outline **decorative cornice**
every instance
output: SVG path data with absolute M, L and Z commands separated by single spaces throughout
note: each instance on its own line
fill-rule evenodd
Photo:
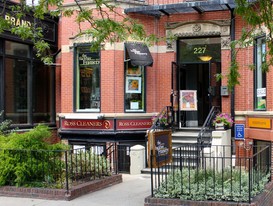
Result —
M 221 36 L 221 49 L 230 49 L 230 25 L 231 21 L 229 20 L 214 20 L 210 21 L 202 21 L 180 22 L 170 22 L 166 24 L 166 35 L 168 40 L 166 41 L 168 51 L 174 51 L 174 39 L 176 39 L 172 37 L 194 37 L 201 36 L 199 37 L 206 36 Z
M 199 24 L 203 24 L 205 23 L 217 25 L 222 27 L 223 26 L 230 26 L 231 22 L 229 19 L 225 19 L 223 20 L 218 20 L 202 21 L 195 21 L 179 22 L 168 22 L 166 25 L 166 29 L 173 29 L 186 25 L 190 24 L 191 25 Z

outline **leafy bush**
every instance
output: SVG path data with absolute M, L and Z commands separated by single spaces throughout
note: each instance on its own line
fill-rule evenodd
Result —
M 0 122 L 0 135 L 5 135 L 11 132 L 10 127 L 10 126 L 12 122 L 11 120 L 4 120 Z M 0 114 L 0 120 L 4 118 L 3 117 L 4 111 L 1 111 Z
M 248 201 L 249 193 L 249 173 L 245 171 L 235 170 L 225 170 L 222 172 L 216 172 L 212 170 L 203 170 L 199 171 L 191 169 L 186 169 L 181 171 L 180 170 L 176 170 L 169 174 L 168 175 L 165 181 L 161 183 L 159 187 L 155 192 L 155 197 L 162 198 L 178 198 L 186 200 L 195 200 L 199 201 L 203 200 L 213 200 L 238 201 L 243 202 Z M 259 174 L 261 178 L 257 181 L 253 181 L 252 186 L 251 195 L 252 197 L 256 195 L 262 191 L 269 178 L 269 174 L 265 175 Z M 258 179 L 257 177 L 252 179 Z
M 70 177 L 72 180 L 77 179 L 86 179 L 87 177 L 87 180 L 101 178 L 99 177 L 106 176 L 110 176 L 111 174 L 109 161 L 107 160 L 105 156 L 103 156 L 95 154 L 89 150 L 85 151 L 81 150 L 81 151 L 77 150 L 77 152 L 70 155 L 69 166 Z
M 89 151 L 74 152 L 77 150 L 70 150 L 68 146 L 60 143 L 56 144 L 50 144 L 49 138 L 52 137 L 48 127 L 43 125 L 39 125 L 28 132 L 22 133 L 11 133 L 7 135 L 0 135 L 0 186 L 8 185 L 59 188 L 65 188 L 67 179 L 66 178 L 66 169 L 68 169 L 68 184 L 71 186 L 75 181 L 82 180 L 87 181 L 91 179 L 95 179 L 99 177 L 111 175 L 110 170 L 110 165 L 107 159 L 103 156 L 97 155 Z M 66 166 L 66 160 L 68 164 Z
M 58 177 L 60 171 L 62 171 L 63 165 L 62 157 L 63 153 L 62 150 L 67 148 L 66 146 L 60 143 L 56 144 L 49 144 L 46 139 L 50 138 L 51 134 L 48 128 L 43 125 L 39 125 L 33 129 L 28 132 L 22 133 L 12 133 L 8 135 L 4 135 L 0 136 L 0 185 L 14 185 L 18 186 L 27 185 L 31 182 L 40 182 L 55 181 Z

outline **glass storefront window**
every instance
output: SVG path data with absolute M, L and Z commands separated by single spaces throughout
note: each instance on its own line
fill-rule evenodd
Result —
M 125 111 L 128 112 L 144 112 L 145 110 L 145 96 L 144 92 L 145 90 L 144 71 L 144 67 L 142 66 L 132 66 L 130 62 L 131 61 L 127 62 L 126 61 L 125 76 Z
M 16 43 L 18 42 L 5 41 L 5 53 L 8 55 L 10 55 L 24 57 L 29 57 L 29 46 L 24 44 Z
M 100 92 L 100 52 L 90 52 L 90 47 L 86 46 L 87 47 L 78 47 L 76 51 L 77 51 L 76 58 L 76 111 L 87 110 L 93 112 L 99 112 L 101 103 Z
M 266 59 L 265 57 L 266 51 L 266 46 L 265 37 L 264 37 L 256 40 L 255 49 L 255 65 L 254 76 L 255 80 L 254 91 L 254 106 L 256 110 L 266 110 L 266 72 L 262 71 L 262 64 L 265 63 Z
M 12 120 L 12 124 L 27 123 L 28 100 L 27 96 L 28 94 L 28 65 L 27 61 L 24 60 L 7 58 L 5 60 L 5 110 L 6 118 Z
M 33 121 L 34 123 L 38 123 L 51 122 L 51 118 L 53 120 L 52 115 L 51 117 L 52 112 L 51 101 L 52 103 L 53 93 L 52 89 L 53 85 L 49 83 L 53 82 L 53 77 L 52 73 L 55 70 L 51 68 L 44 65 L 40 63 L 34 63 L 33 68 L 33 117 Z
M 3 51 L 7 55 L 2 63 L 3 67 L 2 85 L 4 89 L 4 92 L 0 94 L 3 100 L 1 107 L 4 111 L 5 119 L 11 120 L 12 124 L 26 126 L 32 126 L 37 123 L 55 123 L 55 68 L 46 66 L 42 62 L 34 60 L 30 58 L 31 46 L 3 40 L 0 40 L 5 47 Z

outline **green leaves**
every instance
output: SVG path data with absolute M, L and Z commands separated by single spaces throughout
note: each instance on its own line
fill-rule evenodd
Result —
M 242 170 L 233 170 L 227 169 L 220 172 L 208 169 L 204 170 L 197 170 L 185 168 L 182 170 L 176 170 L 169 173 L 165 181 L 161 182 L 159 187 L 155 192 L 155 197 L 162 198 L 178 198 L 186 200 L 220 200 L 245 202 L 248 201 L 249 191 L 249 172 Z M 257 172 L 253 174 L 258 174 L 260 178 L 257 177 L 252 183 L 252 188 L 251 193 L 252 197 L 258 194 L 263 190 L 265 185 L 268 181 L 270 174 L 261 174 L 261 172 Z
M 10 14 L 18 19 L 22 19 L 22 18 L 32 14 L 35 20 L 31 25 L 13 25 L 8 21 L 0 17 L 0 33 L 11 28 L 11 32 L 24 40 L 31 40 L 37 50 L 37 55 L 44 63 L 51 63 L 53 60 L 53 55 L 51 54 L 49 45 L 43 39 L 43 31 L 40 26 L 37 25 L 37 21 L 41 23 L 43 19 L 60 16 L 71 18 L 78 24 L 79 31 L 78 36 L 85 35 L 91 36 L 93 40 L 91 49 L 96 50 L 101 47 L 101 45 L 107 42 L 111 43 L 124 41 L 129 38 L 136 40 L 140 40 L 148 43 L 156 39 L 154 35 L 147 35 L 143 26 L 136 21 L 123 14 L 120 9 L 116 7 L 115 3 L 104 0 L 96 0 L 87 7 L 79 1 L 75 0 L 70 5 L 72 6 L 63 5 L 63 0 L 39 0 L 38 5 L 26 5 L 25 1 L 20 1 L 20 4 L 12 6 L 6 9 L 11 9 Z
M 27 185 L 32 184 L 36 181 L 44 184 L 45 178 L 50 179 L 54 178 L 55 182 L 56 181 L 63 168 L 63 162 L 61 159 L 62 151 L 68 147 L 61 144 L 50 144 L 47 140 L 51 137 L 51 133 L 49 130 L 49 128 L 43 125 L 40 125 L 33 129 L 28 132 L 22 133 L 13 133 L 6 136 L 0 136 L 0 185 L 4 185 L 8 184 L 13 183 L 17 186 Z M 49 177 L 45 177 L 45 173 L 51 176 Z M 53 154 L 52 150 L 56 150 Z M 56 174 L 57 169 L 58 173 Z
M 273 11 L 272 2 L 268 0 L 259 0 L 255 1 L 241 0 L 235 0 L 236 3 L 235 12 L 238 15 L 246 22 L 246 28 L 242 29 L 241 38 L 231 43 L 232 48 L 235 53 L 229 69 L 229 73 L 227 77 L 228 79 L 228 84 L 229 88 L 233 87 L 237 84 L 239 84 L 239 77 L 240 79 L 239 70 L 239 66 L 237 60 L 237 55 L 240 49 L 251 46 L 255 43 L 256 38 L 262 35 L 266 35 L 266 42 L 267 48 L 266 57 L 267 61 L 262 64 L 262 72 L 268 72 L 271 65 L 273 65 L 273 20 Z M 249 65 L 250 69 L 254 69 L 256 65 Z M 238 49 L 235 52 L 235 45 Z

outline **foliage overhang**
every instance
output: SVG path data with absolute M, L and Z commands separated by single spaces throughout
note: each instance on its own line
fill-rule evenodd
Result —
M 32 1 L 32 5 L 27 5 L 25 0 L 20 0 L 20 3 L 15 5 L 10 5 L 9 1 L 5 0 L 0 0 L 0 4 L 2 5 L 2 9 L 0 17 L 0 33 L 9 30 L 12 34 L 16 35 L 23 40 L 30 40 L 33 42 L 37 57 L 38 57 L 45 63 L 52 63 L 54 55 L 50 49 L 50 44 L 44 40 L 43 29 L 35 23 L 31 25 L 14 25 L 8 20 L 4 18 L 3 14 L 9 9 L 12 15 L 19 19 L 26 17 L 26 15 L 32 14 L 36 21 L 40 21 L 49 18 L 60 18 L 64 17 L 75 18 L 75 22 L 77 23 L 79 32 L 76 36 L 86 35 L 91 36 L 93 41 L 90 49 L 95 50 L 99 49 L 101 45 L 107 42 L 112 43 L 126 41 L 129 37 L 137 41 L 141 41 L 148 44 L 157 40 L 156 39 L 155 35 L 147 35 L 142 24 L 122 13 L 118 8 L 115 2 L 104 0 L 92 0 L 93 7 L 87 7 L 77 0 L 68 6 L 61 0 L 39 0 L 37 4 L 34 5 L 34 1 Z M 84 23 L 89 25 L 83 29 L 82 24 Z
M 258 0 L 254 1 L 242 0 L 235 0 L 236 4 L 235 11 L 236 17 L 235 15 L 235 20 L 239 17 L 243 19 L 247 26 L 243 29 L 241 34 L 239 38 L 231 43 L 231 48 L 234 52 L 230 62 L 229 72 L 227 76 L 228 82 L 228 86 L 231 90 L 236 85 L 240 84 L 239 80 L 240 76 L 239 69 L 239 64 L 236 57 L 241 48 L 244 48 L 250 46 L 255 45 L 255 41 L 257 37 L 264 35 L 266 40 L 267 52 L 266 50 L 265 56 L 267 61 L 262 63 L 262 72 L 268 72 L 271 65 L 273 65 L 273 12 L 272 1 L 266 0 Z M 248 65 L 251 69 L 255 68 L 255 65 L 251 64 L 252 65 Z

